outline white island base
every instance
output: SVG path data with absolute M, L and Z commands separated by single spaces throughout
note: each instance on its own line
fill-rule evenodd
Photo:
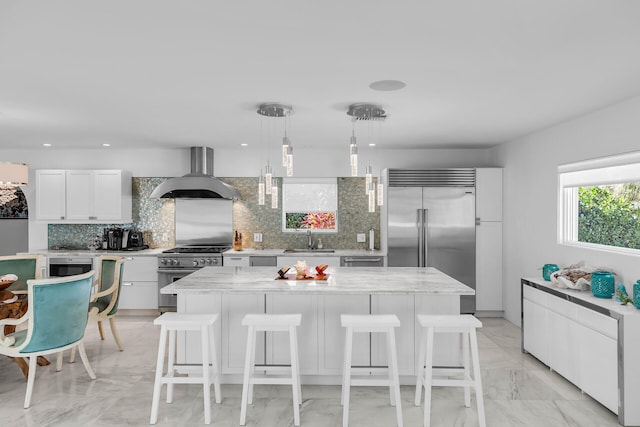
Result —
M 302 323 L 298 331 L 298 336 L 302 384 L 341 384 L 345 332 L 340 323 L 340 314 L 396 314 L 402 324 L 396 331 L 396 342 L 401 384 L 415 384 L 416 365 L 420 330 L 416 323 L 416 314 L 459 314 L 459 296 L 445 295 L 351 295 L 189 294 L 178 296 L 178 312 L 193 313 L 220 312 L 220 321 L 214 326 L 223 384 L 241 384 L 244 367 L 247 328 L 241 325 L 241 318 L 248 313 L 302 313 Z M 373 373 L 377 367 L 387 367 L 386 344 L 384 334 L 356 334 L 354 338 L 353 361 L 354 366 L 371 367 Z M 289 365 L 288 335 L 267 332 L 257 339 L 256 363 L 270 365 Z M 436 366 L 461 366 L 459 340 L 449 335 L 436 335 L 434 360 Z M 178 363 L 200 364 L 200 338 L 198 333 L 183 333 L 178 339 Z
M 298 331 L 298 341 L 302 380 L 303 384 L 341 384 L 345 332 L 340 323 L 340 314 L 396 314 L 402 324 L 396 331 L 396 342 L 401 383 L 414 385 L 420 329 L 416 324 L 416 314 L 460 314 L 460 295 L 474 295 L 474 290 L 433 268 L 337 268 L 329 270 L 329 281 L 274 280 L 274 269 L 269 267 L 206 267 L 167 286 L 160 292 L 177 294 L 177 311 L 183 313 L 220 313 L 220 319 L 215 326 L 218 356 L 224 383 L 241 383 L 244 368 L 247 328 L 241 325 L 241 320 L 247 313 L 302 314 L 302 323 Z M 353 366 L 371 367 L 372 372 L 387 365 L 385 337 L 378 334 L 358 334 L 354 337 Z M 257 341 L 256 364 L 289 365 L 289 350 L 286 334 L 264 333 Z M 450 367 L 461 365 L 461 340 L 454 335 L 436 335 L 434 358 L 434 366 Z M 200 364 L 200 340 L 198 334 L 187 332 L 178 336 L 177 363 Z

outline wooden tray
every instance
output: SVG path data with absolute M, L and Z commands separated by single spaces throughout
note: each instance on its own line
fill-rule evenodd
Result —
M 286 278 L 276 277 L 275 280 L 297 280 L 302 281 L 309 280 L 324 281 L 328 280 L 329 274 L 319 275 L 314 276 L 310 277 L 301 278 L 297 278 L 295 274 L 285 274 Z

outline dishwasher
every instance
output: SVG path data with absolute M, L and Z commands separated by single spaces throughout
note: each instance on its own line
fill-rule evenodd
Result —
M 342 256 L 340 259 L 340 267 L 384 267 L 384 256 Z

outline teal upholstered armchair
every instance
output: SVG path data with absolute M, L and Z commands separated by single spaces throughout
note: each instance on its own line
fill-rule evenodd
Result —
M 96 378 L 87 358 L 83 343 L 83 339 L 88 319 L 88 309 L 93 279 L 95 272 L 91 271 L 85 274 L 49 279 L 27 280 L 28 312 L 20 319 L 0 319 L 0 353 L 8 356 L 29 358 L 29 369 L 24 408 L 28 408 L 30 404 L 37 364 L 37 356 L 58 353 L 57 371 L 61 369 L 61 351 L 78 347 L 83 364 L 92 379 Z M 4 325 L 18 325 L 27 323 L 27 328 L 4 336 Z
M 42 269 L 44 266 L 43 262 L 44 258 L 42 255 L 17 255 L 13 256 L 0 256 L 0 276 L 11 273 L 18 276 L 18 280 L 7 289 L 17 294 L 23 294 L 27 293 L 27 280 L 32 279 L 42 279 Z

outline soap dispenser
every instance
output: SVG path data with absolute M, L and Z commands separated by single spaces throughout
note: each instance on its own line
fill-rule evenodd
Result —
M 372 227 L 369 231 L 369 250 L 372 251 L 374 250 L 375 232 L 373 228 Z

